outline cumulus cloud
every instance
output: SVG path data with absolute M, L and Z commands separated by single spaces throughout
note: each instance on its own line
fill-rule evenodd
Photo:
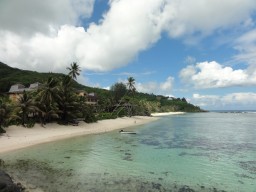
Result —
M 67 65 L 69 65 L 72 61 L 76 61 L 76 58 L 74 54 L 74 49 L 76 49 L 76 43 L 80 41 L 84 34 L 84 29 L 82 28 L 75 27 L 64 25 L 59 31 L 56 37 L 50 37 L 40 33 L 35 34 L 34 36 L 30 38 L 25 41 L 22 37 L 11 32 L 0 32 L 0 58 L 13 66 L 18 67 L 25 69 L 35 70 L 40 71 L 53 71 L 53 72 L 65 70 Z
M 136 84 L 136 88 L 139 92 L 150 93 L 165 95 L 171 95 L 173 86 L 174 78 L 170 76 L 169 76 L 164 82 L 158 83 L 154 81 L 146 83 L 138 83 Z
M 53 1 L 25 0 L 21 2 L 13 0 L 3 0 L 0 4 L 0 43 L 0 60 L 12 66 L 28 69 L 44 71 L 59 71 L 73 61 L 77 61 L 83 69 L 88 69 L 96 71 L 106 71 L 121 67 L 128 64 L 132 60 L 141 52 L 149 48 L 160 39 L 163 32 L 166 32 L 173 38 L 199 35 L 204 36 L 212 33 L 217 30 L 226 28 L 244 23 L 248 25 L 252 11 L 256 9 L 256 4 L 255 0 L 227 0 L 224 2 L 220 0 L 147 0 L 109 0 L 109 11 L 104 14 L 102 19 L 97 23 L 90 23 L 87 29 L 82 26 L 82 19 L 91 15 L 93 8 L 94 0 L 57 0 Z
M 167 1 L 162 17 L 163 21 L 162 20 L 163 24 L 171 37 L 179 37 L 183 35 L 190 35 L 196 33 L 203 35 L 209 35 L 217 29 L 226 29 L 237 24 L 242 23 L 248 22 L 251 13 L 255 10 L 256 6 L 256 2 L 253 0 L 244 1 L 242 0 L 228 0 L 224 1 L 220 0 L 189 0 L 191 1 L 183 0 L 173 0 L 171 1 Z
M 212 106 L 219 105 L 220 103 L 220 97 L 216 95 L 207 95 L 193 94 L 193 96 L 191 100 L 189 101 L 192 102 L 197 105 L 203 107 L 208 106 Z
M 0 5 L 0 24 L 1 22 L 0 30 L 10 31 L 22 35 L 32 35 L 39 32 L 49 35 L 52 30 L 62 25 L 78 25 L 81 18 L 85 18 L 90 16 L 93 10 L 94 0 L 42 0 L 24 0 L 20 1 L 14 0 L 1 0 Z
M 195 88 L 199 89 L 212 88 L 228 87 L 235 86 L 239 86 L 256 85 L 256 70 L 254 71 L 243 70 L 241 69 L 236 70 L 230 67 L 227 67 L 220 64 L 214 61 L 210 62 L 204 62 L 198 63 L 195 65 L 190 65 L 185 68 L 182 69 L 179 75 L 180 77 L 183 81 L 184 82 L 188 84 L 192 84 Z
M 98 71 L 106 71 L 123 66 L 136 56 L 139 52 L 148 48 L 160 38 L 161 31 L 157 23 L 153 22 L 155 16 L 158 12 L 159 5 L 161 1 L 150 0 L 145 3 L 146 1 L 126 0 L 120 1 L 111 1 L 110 9 L 99 24 L 91 23 L 87 29 L 80 27 L 76 27 L 72 25 L 63 25 L 59 21 L 59 29 L 52 28 L 53 33 L 50 35 L 43 33 L 38 29 L 34 35 L 26 39 L 14 30 L 0 30 L 1 34 L 0 41 L 4 42 L 0 48 L 0 55 L 3 61 L 14 66 L 18 67 L 48 71 L 58 71 L 73 60 L 78 62 L 82 68 Z M 14 54 L 13 49 L 18 51 Z
M 227 108 L 229 107 L 238 109 L 254 109 L 256 106 L 256 93 L 252 92 L 240 92 L 238 93 L 231 93 L 223 96 L 215 95 L 207 95 L 193 94 L 193 96 L 191 100 L 192 103 L 202 107 L 205 107 L 215 109 Z

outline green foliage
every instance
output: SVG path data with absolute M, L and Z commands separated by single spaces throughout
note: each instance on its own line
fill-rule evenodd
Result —
M 71 88 L 71 77 L 67 76 L 64 76 L 61 80 L 59 86 L 57 94 L 58 96 L 56 100 L 57 105 L 59 110 L 60 110 L 59 116 L 60 116 L 62 121 L 68 121 L 76 118 L 79 112 L 79 99 L 74 90 L 72 86 Z
M 97 119 L 94 113 L 91 113 L 89 112 L 85 114 L 84 117 L 84 122 L 89 123 L 97 122 Z
M 84 103 L 80 103 L 80 109 L 82 113 L 82 117 L 84 121 L 84 122 L 89 123 L 97 122 L 97 119 L 94 112 L 94 107 L 86 104 Z
M 30 118 L 25 125 L 27 128 L 31 128 L 34 127 L 36 121 L 35 120 L 35 119 Z
M 11 113 L 11 109 L 10 104 L 9 106 L 5 98 L 0 98 L 0 134 L 3 133 L 7 132 L 2 128 L 4 127 L 8 127 L 9 123 L 10 113 Z
M 10 67 L 4 63 L 0 62 L 0 93 L 4 93 L 9 91 L 10 87 L 15 84 L 20 83 L 26 86 L 28 86 L 32 83 L 36 82 L 43 83 L 47 81 L 50 77 L 57 79 L 61 79 L 61 78 L 66 75 L 59 73 L 50 73 L 52 72 L 46 73 L 41 73 L 33 71 L 23 70 L 15 68 Z M 103 89 L 90 87 L 82 85 L 78 83 L 74 80 L 71 80 L 71 86 L 76 89 L 81 89 L 86 91 L 87 92 L 94 92 L 98 94 L 96 95 L 103 95 L 110 91 Z
M 127 84 L 128 92 L 131 96 L 132 95 L 136 92 L 135 82 L 135 79 L 132 77 L 128 77 L 127 80 Z
M 187 102 L 185 98 L 171 98 L 159 95 L 136 92 L 135 84 L 135 80 L 133 77 L 129 77 L 126 84 L 122 83 L 116 83 L 112 85 L 110 91 L 103 89 L 90 87 L 79 84 L 74 80 L 80 71 L 79 67 L 76 63 L 72 63 L 69 69 L 69 75 L 65 75 L 56 73 L 40 73 L 12 68 L 0 62 L 0 95 L 8 91 L 13 84 L 20 83 L 28 87 L 31 83 L 38 82 L 43 83 L 40 89 L 34 92 L 25 93 L 19 102 L 15 106 L 14 114 L 12 119 L 12 123 L 19 123 L 25 126 L 33 126 L 34 122 L 39 122 L 42 124 L 56 120 L 60 121 L 61 123 L 66 124 L 77 118 L 82 118 L 86 122 L 95 122 L 96 120 L 114 118 L 125 116 L 140 115 L 149 115 L 154 112 L 170 112 L 174 111 L 195 112 L 203 112 L 200 108 Z M 86 105 L 85 98 L 78 97 L 76 93 L 77 90 L 82 90 L 88 93 L 93 92 L 97 94 L 99 101 L 97 106 L 90 106 Z M 4 123 L 0 123 L 0 127 L 10 124 L 10 121 L 5 118 Z M 8 113 L 6 116 L 13 116 Z M 4 103 L 8 103 L 7 99 Z
M 117 118 L 117 114 L 115 113 L 111 114 L 113 113 L 109 113 L 105 112 L 107 113 L 102 113 L 98 114 L 97 119 L 100 120 L 109 119 L 113 119 Z
M 0 92 L 8 92 L 10 88 L 13 84 L 20 83 L 21 83 L 26 86 L 28 86 L 32 83 L 36 82 L 40 82 L 41 83 L 45 81 L 50 77 L 54 76 L 57 77 L 61 77 L 62 75 L 63 74 L 53 73 L 40 73 L 33 71 L 22 70 L 14 68 L 12 68 L 0 62 Z
M 67 67 L 67 68 L 69 71 L 68 75 L 73 79 L 74 79 L 78 78 L 76 77 L 80 75 L 80 71 L 81 71 L 79 66 L 76 62 L 72 62 L 74 63 L 71 63 L 70 67 Z
M 7 102 L 9 101 L 5 99 L 7 98 L 0 98 L 0 134 L 3 133 L 5 133 L 4 127 L 8 127 L 10 122 L 11 114 L 12 109 L 10 104 Z
M 114 100 L 117 102 L 127 93 L 127 89 L 125 84 L 123 83 L 114 83 L 116 84 L 112 85 L 110 89 L 112 92 Z
M 37 110 L 37 108 L 31 94 L 30 94 L 25 91 L 24 91 L 22 96 L 18 99 L 18 102 L 15 107 L 14 111 L 17 118 L 21 121 L 21 126 L 22 124 L 25 128 L 27 126 L 29 118 L 29 115 L 35 113 Z

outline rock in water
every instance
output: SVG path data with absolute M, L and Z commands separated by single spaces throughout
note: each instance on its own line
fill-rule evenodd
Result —
M 23 190 L 20 188 L 15 184 L 13 182 L 11 178 L 8 174 L 1 170 L 0 171 L 0 192 L 20 192 Z

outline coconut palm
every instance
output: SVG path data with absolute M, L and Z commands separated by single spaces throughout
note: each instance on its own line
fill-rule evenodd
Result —
M 79 66 L 76 62 L 72 62 L 74 63 L 71 63 L 70 67 L 67 67 L 67 68 L 69 71 L 68 75 L 73 79 L 74 79 L 78 78 L 76 77 L 79 76 L 81 71 Z
M 21 120 L 21 124 L 25 127 L 26 125 L 24 124 L 28 123 L 28 118 L 29 114 L 31 114 L 35 113 L 38 109 L 35 105 L 35 103 L 30 95 L 25 91 L 23 91 L 23 95 L 18 99 L 17 107 L 16 105 L 15 111 L 17 115 Z
M 127 83 L 126 83 L 128 90 L 128 91 L 130 94 L 134 94 L 136 92 L 135 83 L 135 79 L 132 77 L 128 77 L 127 79 Z
M 71 80 L 72 80 L 70 76 L 64 76 L 61 81 L 59 86 L 58 95 L 58 99 L 56 100 L 57 104 L 58 107 L 60 111 L 59 115 L 60 115 L 62 122 L 66 123 L 68 121 L 76 117 L 78 110 L 78 97 L 75 93 L 71 86 Z
M 60 118 L 59 117 L 58 113 L 59 111 L 55 103 L 50 105 L 47 104 L 42 102 L 43 103 L 38 102 L 37 104 L 38 110 L 38 114 L 40 121 L 40 122 L 42 126 L 48 122 L 53 118 L 58 119 L 56 118 Z
M 57 118 L 58 117 L 57 113 L 58 109 L 56 106 L 56 100 L 58 97 L 58 87 L 59 81 L 56 79 L 52 77 L 49 77 L 47 81 L 40 86 L 40 89 L 39 89 L 35 99 L 36 100 L 36 104 L 38 108 L 38 116 L 42 125 L 49 121 L 51 117 Z
M 133 96 L 134 96 L 135 91 L 136 93 L 135 83 L 135 79 L 132 77 L 128 77 L 127 80 L 127 84 L 126 84 L 128 89 L 128 93 Z M 129 116 L 133 115 L 132 114 L 133 106 L 131 103 L 128 108 L 127 106 L 127 111 Z
M 39 102 L 42 103 L 46 103 L 47 105 L 51 105 L 55 100 L 57 98 L 58 84 L 59 83 L 55 78 L 51 77 L 49 77 L 47 81 L 41 86 L 37 95 L 37 98 L 39 98 Z

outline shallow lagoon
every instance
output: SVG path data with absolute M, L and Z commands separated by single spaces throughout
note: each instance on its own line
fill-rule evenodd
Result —
M 32 189 L 40 188 L 47 192 L 56 191 L 174 191 L 209 191 L 256 192 L 256 113 L 197 113 L 181 115 L 166 116 L 155 122 L 134 128 L 128 129 L 136 131 L 137 135 L 126 135 L 120 134 L 116 131 L 109 133 L 74 138 L 66 140 L 37 146 L 1 155 L 1 159 L 5 161 L 4 169 L 20 180 L 27 182 Z

